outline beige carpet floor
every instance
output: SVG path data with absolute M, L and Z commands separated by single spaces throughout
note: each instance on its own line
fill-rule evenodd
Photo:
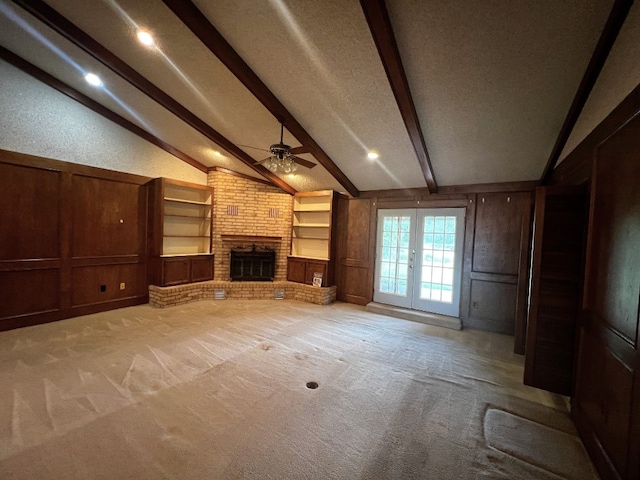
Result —
M 523 358 L 512 354 L 512 337 L 474 331 L 455 331 L 369 313 L 361 307 L 339 303 L 324 307 L 292 301 L 206 301 L 159 310 L 146 305 L 0 333 L 0 479 L 383 479 L 584 479 L 597 478 L 568 416 L 564 398 L 522 385 Z M 307 382 L 318 382 L 317 389 L 307 389 Z

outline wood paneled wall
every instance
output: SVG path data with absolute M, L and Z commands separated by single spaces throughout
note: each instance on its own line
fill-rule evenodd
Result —
M 519 291 L 518 284 L 527 280 L 520 277 L 520 259 L 526 263 L 530 229 L 523 229 L 523 218 L 529 223 L 533 196 L 531 192 L 498 192 L 470 195 L 469 216 L 475 216 L 475 220 L 467 222 L 461 314 L 464 326 L 505 334 L 514 335 L 516 328 L 517 308 L 524 308 L 525 298 L 518 298 Z
M 0 330 L 24 326 L 146 302 L 148 298 L 146 279 L 147 186 L 148 178 L 0 150 L 0 310 Z
M 576 374 L 575 394 L 572 399 L 572 415 L 581 436 L 602 478 L 607 479 L 640 479 L 640 273 L 640 191 L 637 184 L 640 173 L 640 87 L 637 87 L 567 158 L 556 170 L 551 180 L 552 184 L 576 184 L 590 179 L 590 215 L 587 239 L 586 271 L 578 332 L 578 349 L 575 368 Z
M 375 192 L 366 192 L 360 198 L 350 199 L 347 206 L 341 211 L 339 222 L 342 233 L 341 248 L 339 253 L 338 300 L 365 305 L 372 301 L 374 284 L 376 222 L 378 209 L 389 208 L 431 208 L 466 207 L 465 240 L 460 316 L 464 326 L 513 335 L 516 329 L 517 312 L 521 310 L 523 320 L 526 306 L 526 290 L 519 287 L 526 285 L 530 214 L 533 196 L 533 183 L 480 186 L 456 187 L 452 193 L 432 194 L 419 190 Z
M 368 198 L 355 198 L 347 200 L 342 198 L 338 204 L 337 229 L 338 238 L 336 258 L 338 259 L 336 270 L 337 300 L 362 305 L 369 303 L 372 299 L 375 232 L 375 209 L 372 209 L 372 201 Z

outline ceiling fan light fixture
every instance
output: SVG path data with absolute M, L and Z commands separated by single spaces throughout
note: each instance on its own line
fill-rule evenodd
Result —
M 301 165 L 307 168 L 313 168 L 316 164 L 310 161 L 297 157 L 290 152 L 291 147 L 288 145 L 283 143 L 284 124 L 281 123 L 280 142 L 271 145 L 268 151 L 271 153 L 271 156 L 265 159 L 256 162 L 256 164 L 261 165 L 274 173 L 282 173 L 286 175 L 289 175 L 298 170 L 298 165 Z M 254 147 L 243 146 L 250 148 L 256 148 Z

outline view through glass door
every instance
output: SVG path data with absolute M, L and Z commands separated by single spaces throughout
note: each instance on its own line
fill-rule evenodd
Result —
M 463 242 L 464 236 L 464 208 L 439 208 L 427 209 L 378 210 L 378 217 L 376 267 L 374 301 L 397 306 L 457 317 L 459 312 Z

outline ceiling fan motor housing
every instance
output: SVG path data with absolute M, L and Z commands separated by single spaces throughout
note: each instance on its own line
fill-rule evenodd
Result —
M 285 155 L 287 155 L 291 147 L 288 145 L 281 143 L 276 143 L 278 144 L 273 144 L 270 146 L 270 150 L 272 154 L 276 156 L 280 159 L 283 159 Z

